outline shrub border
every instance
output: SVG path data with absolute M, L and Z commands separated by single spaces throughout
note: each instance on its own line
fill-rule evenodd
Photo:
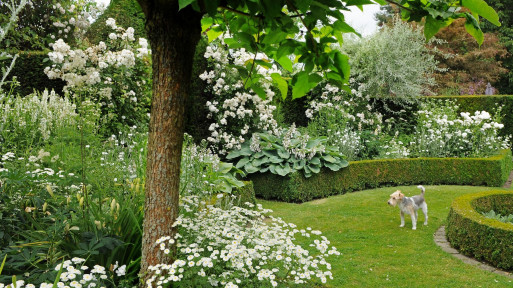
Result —
M 480 213 L 486 210 L 497 209 L 503 213 L 513 213 L 513 191 L 490 191 L 465 195 L 457 198 L 453 201 L 449 215 L 446 230 L 447 239 L 455 249 L 459 249 L 460 253 L 488 262 L 495 267 L 509 271 L 513 271 L 513 225 L 488 218 Z M 502 210 L 509 207 L 508 211 Z
M 419 158 L 368 160 L 350 162 L 349 166 L 336 172 L 325 169 L 309 178 L 305 178 L 301 173 L 291 173 L 284 177 L 269 173 L 259 173 L 251 174 L 247 177 L 253 182 L 256 196 L 265 199 L 299 203 L 309 201 L 316 198 L 322 198 L 332 195 L 342 194 L 352 191 L 391 185 L 432 184 L 438 185 L 451 184 L 481 186 L 502 186 L 508 178 L 510 172 L 513 168 L 512 155 L 511 150 L 502 150 L 498 155 L 485 158 Z

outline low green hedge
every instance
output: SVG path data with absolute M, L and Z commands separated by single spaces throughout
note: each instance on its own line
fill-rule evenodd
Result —
M 480 213 L 492 210 L 506 215 L 513 214 L 513 191 L 490 191 L 475 194 L 465 195 L 454 200 L 448 217 L 448 221 L 446 229 L 447 237 L 452 246 L 459 250 L 462 253 L 487 262 L 496 267 L 504 270 L 513 271 L 513 225 L 509 223 L 504 223 L 497 220 L 488 218 Z
M 244 203 L 249 203 L 253 205 L 256 205 L 256 200 L 254 188 L 253 183 L 250 181 L 244 181 L 245 186 L 244 186 L 240 188 L 236 188 L 233 194 L 237 196 L 235 200 L 235 205 L 238 206 L 242 207 L 246 207 L 248 206 Z
M 256 197 L 291 202 L 305 202 L 317 198 L 322 198 L 332 195 L 343 194 L 351 191 L 390 185 L 431 184 L 450 184 L 484 186 L 502 186 L 508 178 L 510 172 L 513 168 L 511 150 L 503 150 L 499 155 L 486 158 L 422 158 L 400 159 L 367 160 L 350 162 L 349 166 L 336 172 L 325 169 L 307 179 L 301 173 L 293 173 L 284 177 L 268 173 L 256 174 L 250 174 L 248 178 L 253 181 Z

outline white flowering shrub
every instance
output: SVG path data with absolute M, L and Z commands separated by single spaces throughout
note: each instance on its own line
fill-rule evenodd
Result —
M 119 266 L 117 263 L 109 269 L 99 265 L 95 265 L 91 268 L 85 265 L 84 266 L 85 259 L 75 257 L 70 260 L 66 260 L 61 264 L 58 265 L 53 269 L 58 272 L 56 281 L 51 283 L 45 282 L 35 285 L 22 280 L 16 281 L 10 284 L 4 284 L 0 283 L 0 288 L 51 288 L 55 287 L 62 288 L 71 287 L 69 288 L 116 287 L 124 288 L 122 277 L 126 272 L 126 265 Z M 120 282 L 120 285 L 115 284 Z
M 422 104 L 422 109 L 418 111 L 418 124 L 412 138 L 410 145 L 411 152 L 414 156 L 437 157 L 461 157 L 484 156 L 490 155 L 495 153 L 499 150 L 509 148 L 509 137 L 502 137 L 498 135 L 499 130 L 505 126 L 501 123 L 501 107 L 498 108 L 494 117 L 485 111 L 476 111 L 472 116 L 469 112 L 464 112 L 457 114 L 458 107 L 454 101 L 447 100 L 445 101 L 428 101 Z
M 85 101 L 81 108 L 86 112 L 84 117 L 80 122 L 76 105 L 67 97 L 60 96 L 53 91 L 49 93 L 46 89 L 44 92 L 31 94 L 25 97 L 11 97 L 6 99 L 0 103 L 0 140 L 1 146 L 0 151 L 4 152 L 11 151 L 18 149 L 23 150 L 33 146 L 37 146 L 49 141 L 54 138 L 61 132 L 65 130 L 74 130 L 79 122 L 90 131 L 94 131 L 99 117 L 99 111 L 95 105 L 89 101 Z
M 382 131 L 382 115 L 378 112 L 373 111 L 366 99 L 356 92 L 350 95 L 328 84 L 322 88 L 322 93 L 318 98 L 311 101 L 308 108 L 305 113 L 310 120 L 307 129 L 308 133 L 314 136 L 325 136 L 328 140 L 327 144 L 335 147 L 350 160 L 357 160 L 366 154 L 368 137 L 366 131 L 376 135 Z
M 106 25 L 113 30 L 109 35 L 110 39 L 95 45 L 73 48 L 62 39 L 58 39 L 52 46 L 52 51 L 48 55 L 53 64 L 45 68 L 45 72 L 50 79 L 60 78 L 66 82 L 64 90 L 73 94 L 79 99 L 85 98 L 100 104 L 109 131 L 120 130 L 124 124 L 133 125 L 147 122 L 151 93 L 149 77 L 151 73 L 149 62 L 149 56 L 150 52 L 147 39 L 142 38 L 134 39 L 134 29 L 130 27 L 126 29 L 117 26 L 114 19 L 109 18 Z
M 204 205 L 197 196 L 182 197 L 181 202 L 182 212 L 174 224 L 178 231 L 174 238 L 163 237 L 156 242 L 164 253 L 172 255 L 175 260 L 172 264 L 159 264 L 148 268 L 153 275 L 147 280 L 146 287 L 264 287 L 289 286 L 295 284 L 304 287 L 315 280 L 325 283 L 328 279 L 332 279 L 331 266 L 326 258 L 340 254 L 335 247 L 330 247 L 330 242 L 320 231 L 309 229 L 299 229 L 293 224 L 285 222 L 281 219 L 266 215 L 272 210 L 264 209 L 259 205 L 253 210 L 234 206 L 229 209 L 224 209 L 211 205 Z M 315 238 L 307 249 L 296 243 L 307 238 Z M 171 248 L 173 244 L 177 247 L 175 255 Z
M 218 148 L 220 154 L 225 154 L 232 149 L 240 149 L 240 145 L 250 138 L 253 132 L 267 131 L 275 134 L 279 133 L 278 125 L 272 113 L 277 108 L 272 104 L 275 93 L 272 88 L 271 74 L 280 72 L 274 63 L 269 69 L 263 69 L 259 64 L 254 72 L 264 76 L 265 81 L 261 81 L 262 91 L 266 96 L 264 101 L 259 95 L 248 93 L 244 88 L 244 82 L 236 69 L 229 64 L 242 65 L 255 58 L 255 55 L 244 50 L 227 50 L 222 42 L 212 42 L 207 48 L 204 57 L 209 60 L 209 70 L 201 74 L 200 78 L 209 84 L 208 89 L 214 96 L 214 100 L 206 102 L 209 112 L 208 117 L 216 121 L 209 126 L 210 136 L 206 139 Z M 256 61 L 266 61 L 263 55 L 256 55 Z

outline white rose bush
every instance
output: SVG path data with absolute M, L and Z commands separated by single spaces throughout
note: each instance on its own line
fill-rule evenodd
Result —
M 87 99 L 100 104 L 104 120 L 104 125 L 108 125 L 112 131 L 114 127 L 119 130 L 122 123 L 129 125 L 138 125 L 146 123 L 150 98 L 148 94 L 150 82 L 146 80 L 149 74 L 149 59 L 150 51 L 147 40 L 143 38 L 135 39 L 133 27 L 124 28 L 117 26 L 114 19 L 110 18 L 106 21 L 108 27 L 112 30 L 107 41 L 101 41 L 95 45 L 88 45 L 83 48 L 73 48 L 62 39 L 58 39 L 52 45 L 52 51 L 48 55 L 52 65 L 45 68 L 44 72 L 51 79 L 63 79 L 66 83 L 64 90 L 81 100 Z
M 231 68 L 230 64 L 241 65 L 256 57 L 257 61 L 269 61 L 261 55 L 255 55 L 244 50 L 229 50 L 224 45 L 222 39 L 212 43 L 207 47 L 204 57 L 210 61 L 210 71 L 205 71 L 198 77 L 207 82 L 209 89 L 215 96 L 215 100 L 206 102 L 209 112 L 208 117 L 216 121 L 209 126 L 210 136 L 206 139 L 218 148 L 220 154 L 226 154 L 229 150 L 241 148 L 241 144 L 251 137 L 252 132 L 266 131 L 276 135 L 280 133 L 278 124 L 273 115 L 276 107 L 273 103 L 274 92 L 272 84 L 272 75 L 280 73 L 276 65 L 270 64 L 270 69 L 264 69 L 259 65 L 253 73 L 261 74 L 265 80 L 261 82 L 263 92 L 266 96 L 265 99 L 255 93 L 250 93 L 244 90 L 245 84 L 236 68 Z

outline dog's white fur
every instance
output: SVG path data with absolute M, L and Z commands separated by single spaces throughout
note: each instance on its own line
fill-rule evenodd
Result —
M 425 188 L 420 184 L 417 188 L 421 189 L 421 194 L 410 197 L 405 197 L 405 195 L 398 190 L 391 194 L 389 199 L 388 204 L 395 207 L 397 205 L 399 206 L 400 210 L 401 223 L 400 228 L 405 226 L 404 214 L 408 214 L 411 216 L 412 224 L 412 230 L 416 230 L 416 225 L 418 217 L 418 211 L 419 207 L 423 212 L 424 216 L 424 225 L 428 225 L 428 217 L 427 213 L 428 211 L 427 204 L 424 198 Z

